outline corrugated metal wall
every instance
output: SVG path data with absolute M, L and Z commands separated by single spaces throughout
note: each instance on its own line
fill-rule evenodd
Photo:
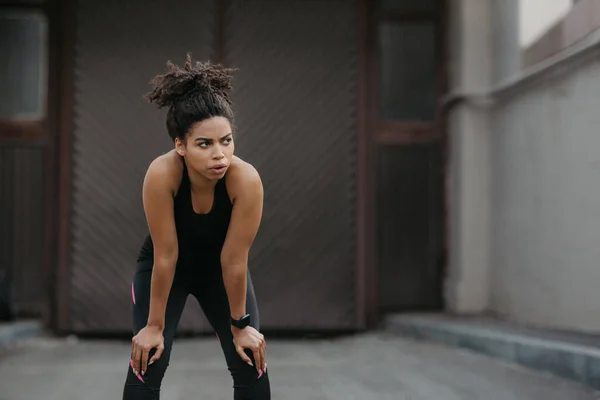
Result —
M 355 326 L 355 158 L 357 91 L 357 39 L 356 2 L 347 0 L 331 1 L 250 1 L 238 0 L 231 3 L 225 31 L 226 62 L 239 67 L 234 94 L 240 131 L 236 149 L 239 155 L 257 167 L 263 179 L 266 193 L 262 226 L 252 253 L 251 264 L 264 326 L 276 328 L 349 328 Z
M 354 196 L 357 76 L 356 2 L 352 1 L 247 1 L 234 1 L 227 10 L 224 31 L 226 63 L 239 68 L 234 83 L 239 134 L 236 146 L 239 155 L 254 164 L 262 175 L 266 191 L 264 220 L 250 258 L 263 324 L 267 328 L 348 328 L 355 325 Z M 140 99 L 153 75 L 161 71 L 167 58 L 182 63 L 188 50 L 198 59 L 214 59 L 215 14 L 212 0 L 177 3 L 135 0 L 123 6 L 114 1 L 100 2 L 84 0 L 78 4 L 75 111 L 74 196 L 70 312 L 70 329 L 77 331 L 130 331 L 130 283 L 137 253 L 147 230 L 142 208 L 141 185 L 149 161 L 172 146 L 164 129 L 164 116 Z M 180 326 L 184 331 L 206 331 L 207 325 L 196 302 L 190 300 Z
M 47 298 L 44 269 L 44 237 L 45 158 L 43 147 L 10 146 L 0 146 L 0 281 L 8 282 L 9 294 L 9 303 L 12 310 L 17 316 L 40 316 L 43 304 Z
M 211 0 L 203 0 L 173 3 L 167 0 L 132 0 L 122 4 L 115 0 L 105 1 L 83 0 L 78 3 L 77 25 L 74 154 L 74 197 L 73 201 L 70 328 L 76 331 L 129 331 L 131 327 L 131 300 L 130 285 L 139 249 L 147 232 L 141 197 L 142 182 L 148 165 L 154 157 L 172 148 L 165 126 L 164 113 L 142 100 L 142 95 L 150 90 L 149 79 L 164 70 L 166 61 L 184 62 L 186 52 L 191 51 L 196 59 L 212 58 L 214 21 Z M 186 330 L 201 330 L 207 326 L 196 303 L 190 301 L 180 326 Z

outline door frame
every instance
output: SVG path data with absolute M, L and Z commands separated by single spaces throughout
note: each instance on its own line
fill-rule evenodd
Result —
M 359 58 L 358 138 L 357 149 L 357 316 L 360 326 L 368 329 L 374 327 L 380 321 L 379 294 L 379 270 L 376 203 L 377 189 L 377 177 L 376 168 L 378 161 L 377 148 L 382 145 L 406 145 L 440 141 L 443 149 L 443 181 L 447 182 L 448 169 L 447 128 L 447 119 L 444 111 L 442 99 L 448 88 L 448 43 L 449 0 L 436 0 L 440 3 L 436 12 L 383 12 L 379 7 L 378 1 L 366 0 L 358 0 Z M 438 88 L 435 120 L 431 122 L 409 121 L 383 121 L 379 119 L 380 53 L 377 37 L 378 26 L 381 21 L 433 21 L 436 27 L 435 38 L 438 51 L 436 66 Z M 447 215 L 448 211 L 448 192 L 445 184 L 444 190 L 443 235 L 442 239 L 443 245 L 440 263 L 440 280 L 444 275 L 447 267 L 448 251 Z M 441 291 L 443 286 L 441 281 L 438 286 Z
M 68 333 L 69 325 L 71 262 L 72 179 L 73 174 L 72 155 L 74 123 L 75 47 L 76 33 L 76 0 L 49 0 L 51 5 L 50 18 L 50 67 L 49 76 L 50 80 L 49 101 L 49 126 L 52 133 L 48 148 L 48 158 L 47 162 L 51 185 L 47 195 L 46 231 L 47 235 L 46 244 L 49 291 L 49 310 L 44 320 L 46 325 L 57 334 Z
M 69 47 L 64 44 L 64 32 L 69 29 L 71 21 L 64 23 L 61 0 L 47 0 L 36 2 L 25 2 L 17 0 L 0 1 L 0 10 L 20 12 L 38 12 L 46 17 L 47 41 L 45 64 L 46 85 L 44 105 L 45 109 L 45 116 L 31 119 L 7 118 L 0 118 L 0 146 L 30 146 L 43 148 L 45 157 L 44 192 L 45 202 L 42 226 L 39 228 L 44 230 L 44 242 L 42 243 L 43 263 L 40 277 L 44 282 L 46 305 L 39 312 L 46 326 L 53 328 L 56 326 L 57 306 L 57 286 L 61 282 L 57 277 L 60 273 L 56 266 L 58 224 L 62 220 L 59 209 L 61 198 L 67 193 L 59 183 L 59 168 L 69 167 L 68 158 L 70 152 L 58 151 L 66 132 L 61 125 L 65 117 L 64 112 L 70 110 L 62 106 L 63 99 L 69 96 L 62 87 L 65 78 L 62 65 L 64 49 Z

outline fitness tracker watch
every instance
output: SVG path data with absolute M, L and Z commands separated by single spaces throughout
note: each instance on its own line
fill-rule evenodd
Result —
M 230 317 L 230 322 L 232 326 L 237 328 L 239 329 L 243 329 L 249 325 L 250 323 L 250 316 L 251 315 L 247 314 L 238 320 L 234 319 L 235 318 Z

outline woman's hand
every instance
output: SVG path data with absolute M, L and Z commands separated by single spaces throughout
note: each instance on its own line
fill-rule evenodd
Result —
M 132 368 L 137 375 L 140 370 L 143 376 L 147 370 L 147 366 L 160 358 L 164 350 L 164 340 L 161 328 L 150 326 L 146 326 L 133 337 L 132 342 L 132 353 L 131 357 L 132 361 Z M 158 349 L 156 351 L 148 364 L 148 358 L 150 350 L 154 348 Z
M 252 365 L 251 359 L 248 356 L 244 351 L 244 349 L 250 349 L 253 353 L 256 364 L 256 368 L 258 372 L 266 372 L 266 343 L 263 335 L 251 326 L 248 326 L 243 329 L 232 327 L 233 341 L 237 352 L 244 361 L 250 365 Z

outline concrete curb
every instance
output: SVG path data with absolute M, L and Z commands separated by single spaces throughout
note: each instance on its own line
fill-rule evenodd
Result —
M 467 349 L 493 357 L 503 359 L 535 370 L 548 372 L 557 376 L 582 383 L 600 391 L 600 347 L 536 336 L 530 330 L 526 333 L 517 333 L 477 326 L 434 317 L 420 316 L 392 316 L 386 320 L 387 331 L 407 337 L 431 341 L 454 347 Z
M 44 329 L 43 325 L 40 321 L 32 320 L 27 320 L 23 321 L 18 321 L 6 323 L 0 323 L 0 349 L 8 347 L 17 343 L 23 340 L 39 337 L 44 334 Z

